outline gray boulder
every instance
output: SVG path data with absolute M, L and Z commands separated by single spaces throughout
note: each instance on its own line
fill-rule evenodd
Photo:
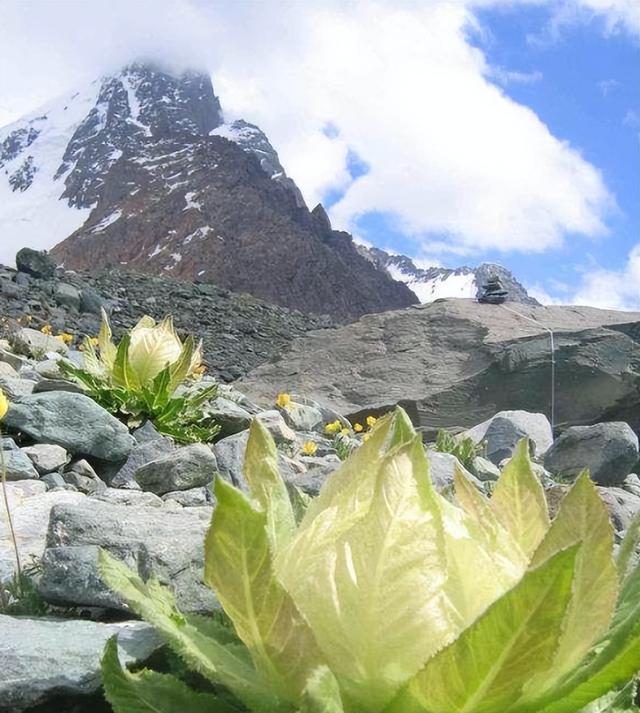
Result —
M 150 625 L 142 622 L 129 622 L 106 624 L 83 620 L 0 616 L 0 662 L 0 708 L 6 713 L 19 713 L 52 697 L 67 694 L 88 694 L 97 691 L 101 684 L 100 663 L 106 642 L 113 636 L 117 636 L 119 658 L 123 664 L 142 663 L 161 645 L 161 641 Z
M 7 481 L 17 481 L 27 479 L 37 479 L 39 475 L 29 457 L 22 450 L 8 450 L 2 452 L 2 459 L 6 472 Z
M 76 311 L 80 309 L 81 299 L 81 291 L 72 285 L 65 283 L 58 283 L 55 288 L 54 293 L 54 298 L 58 305 L 64 306 L 72 309 Z
M 16 266 L 19 271 L 37 277 L 46 279 L 54 276 L 56 269 L 56 264 L 52 258 L 44 251 L 39 251 L 29 248 L 22 248 L 16 255 Z
M 252 415 L 245 409 L 234 401 L 221 397 L 217 397 L 207 405 L 206 410 L 207 415 L 215 420 L 216 423 L 221 426 L 220 436 L 225 437 L 239 432 L 246 429 L 250 426 Z
M 451 491 L 454 487 L 454 478 L 455 468 L 459 467 L 463 472 L 478 488 L 482 489 L 482 483 L 473 475 L 462 466 L 455 456 L 449 453 L 443 453 L 428 449 L 427 453 L 430 469 L 430 476 L 435 489 L 440 493 Z
M 163 507 L 163 500 L 158 496 L 152 493 L 133 489 L 108 488 L 103 491 L 92 493 L 90 498 L 117 505 L 145 507 Z
M 25 480 L 6 483 L 13 525 L 22 562 L 26 563 L 33 557 L 39 559 L 43 553 L 50 512 L 53 506 L 60 503 L 69 503 L 81 501 L 86 497 L 80 493 L 65 491 L 46 492 L 47 484 L 39 480 Z M 13 544 L 4 506 L 0 506 L 0 581 L 6 581 L 14 573 L 16 564 Z
M 186 490 L 178 491 L 173 491 L 165 494 L 161 497 L 164 502 L 177 503 L 184 507 L 199 507 L 213 504 L 210 502 L 210 490 L 206 487 L 198 487 Z
M 493 464 L 497 465 L 504 460 L 511 457 L 519 441 L 525 437 L 529 439 L 533 457 L 540 457 L 546 452 L 553 442 L 553 436 L 551 426 L 545 414 L 517 410 L 500 412 L 493 417 L 464 432 L 462 436 L 470 438 L 476 443 L 485 442 L 486 456 Z
M 0 387 L 11 401 L 19 400 L 23 397 L 29 395 L 34 392 L 36 384 L 37 383 L 29 379 L 0 376 Z
M 68 351 L 68 347 L 62 340 L 43 333 L 41 331 L 26 327 L 21 329 L 12 335 L 12 344 L 16 351 L 26 355 L 38 358 L 42 358 L 46 354 L 51 353 L 66 354 Z
M 210 484 L 217 471 L 217 464 L 216 459 L 210 448 L 204 444 L 196 443 L 179 449 L 163 458 L 149 462 L 136 470 L 134 476 L 136 481 L 142 490 L 149 491 L 159 495 L 174 491 L 192 489 Z
M 639 456 L 638 439 L 628 424 L 620 422 L 609 422 L 588 426 L 575 426 L 567 429 L 554 443 L 545 455 L 544 462 L 545 468 L 555 474 L 574 479 L 584 468 L 588 468 L 592 479 L 600 485 L 621 485 L 637 464 Z
M 107 486 L 98 476 L 90 464 L 85 459 L 81 459 L 71 464 L 71 465 L 62 475 L 66 484 L 74 486 L 80 492 L 87 494 L 91 494 L 106 490 Z
M 248 492 L 249 488 L 243 472 L 244 458 L 249 434 L 247 430 L 221 440 L 214 444 L 213 451 L 217 461 L 218 473 L 224 478 L 243 491 Z M 279 452 L 278 457 L 278 462 L 280 473 L 285 480 L 295 480 L 300 472 L 292 465 L 292 461 Z
M 280 410 L 284 419 L 289 426 L 296 431 L 309 432 L 322 432 L 324 424 L 323 412 L 318 408 L 310 405 L 293 401 L 287 407 Z
M 403 405 L 416 425 L 431 438 L 439 428 L 469 428 L 495 415 L 499 411 L 516 407 L 532 413 L 549 413 L 552 366 L 548 328 L 554 331 L 556 375 L 556 426 L 592 422 L 606 418 L 626 421 L 640 429 L 640 385 L 628 375 L 640 373 L 640 350 L 637 345 L 640 314 L 580 307 L 507 304 L 509 310 L 464 299 L 446 299 L 402 310 L 366 315 L 356 322 L 333 330 L 317 330 L 298 339 L 279 357 L 260 366 L 236 383 L 236 387 L 261 406 L 271 403 L 276 392 L 302 393 L 348 416 L 352 422 Z
M 107 484 L 114 488 L 127 488 L 140 489 L 135 479 L 135 474 L 138 469 L 164 455 L 174 452 L 177 448 L 170 439 L 157 435 L 153 440 L 145 440 L 145 435 L 151 432 L 146 425 L 133 434 L 136 442 L 125 463 L 119 467 L 103 469 L 100 474 Z
M 640 512 L 640 496 L 618 487 L 599 487 L 598 489 L 601 497 L 608 509 L 613 526 L 618 533 L 624 533 L 627 529 L 633 520 Z
M 3 422 L 7 428 L 17 430 L 27 434 L 36 442 L 59 445 L 74 455 L 82 455 L 108 461 L 125 461 L 135 442 L 125 426 L 87 396 L 80 394 L 65 392 L 48 392 L 26 396 L 19 401 L 11 404 Z
M 38 444 L 20 449 L 32 462 L 39 474 L 43 475 L 57 471 L 69 462 L 70 457 L 66 450 L 60 446 L 49 444 Z
M 203 581 L 204 551 L 204 537 L 210 522 L 212 509 L 204 507 L 193 508 L 163 509 L 160 516 L 157 508 L 131 505 L 118 505 L 87 497 L 82 503 L 56 506 L 51 513 L 47 538 L 47 547 L 42 558 L 43 571 L 39 587 L 43 597 L 53 603 L 105 607 L 123 609 L 123 602 L 101 580 L 97 566 L 99 548 L 103 548 L 121 559 L 145 579 L 153 575 L 175 592 L 179 606 L 185 611 L 211 611 L 215 606 L 215 597 Z

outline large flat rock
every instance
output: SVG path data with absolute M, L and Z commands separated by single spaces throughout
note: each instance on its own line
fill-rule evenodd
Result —
M 17 713 L 54 696 L 66 694 L 88 694 L 98 690 L 101 684 L 100 663 L 106 641 L 113 636 L 117 636 L 120 660 L 124 663 L 145 661 L 161 642 L 152 627 L 142 622 L 129 622 L 114 624 L 103 624 L 90 621 L 48 618 L 40 619 L 0 615 L 0 709 L 6 713 Z
M 98 554 L 101 547 L 122 560 L 145 580 L 153 576 L 174 590 L 179 606 L 186 612 L 208 612 L 216 606 L 214 594 L 203 581 L 205 532 L 210 524 L 212 509 L 207 507 L 185 508 L 174 510 L 132 505 L 122 505 L 90 498 L 80 502 L 55 506 L 51 513 L 45 551 L 42 560 L 40 591 L 44 598 L 54 603 L 125 609 L 120 598 L 103 583 L 98 570 Z
M 468 428 L 493 416 L 497 411 L 518 409 L 550 415 L 551 372 L 550 328 L 553 332 L 556 368 L 555 389 L 555 425 L 588 424 L 601 420 L 622 420 L 640 428 L 640 314 L 569 306 L 540 306 L 509 303 L 499 306 L 480 304 L 472 300 L 449 299 L 396 311 L 364 316 L 357 322 L 335 330 L 317 330 L 295 341 L 290 349 L 276 361 L 258 367 L 236 384 L 239 389 L 259 404 L 270 404 L 278 392 L 301 393 L 354 418 L 386 411 L 399 403 L 406 408 L 418 426 L 428 431 L 442 427 Z

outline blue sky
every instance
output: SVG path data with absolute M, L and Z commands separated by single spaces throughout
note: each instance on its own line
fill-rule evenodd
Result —
M 472 264 L 482 261 L 498 262 L 508 267 L 524 282 L 552 300 L 567 301 L 576 291 L 583 275 L 599 269 L 622 272 L 630 252 L 640 239 L 640 40 L 629 31 L 609 31 L 603 17 L 593 17 L 552 29 L 552 9 L 547 6 L 511 6 L 487 9 L 476 14 L 482 28 L 470 34 L 470 41 L 482 50 L 491 66 L 505 69 L 512 77 L 494 77 L 506 93 L 518 103 L 531 108 L 557 138 L 568 142 L 599 170 L 617 205 L 606 217 L 607 235 L 592 238 L 566 231 L 562 246 L 539 253 L 484 250 L 464 258 L 454 254 L 436 254 L 443 266 L 455 267 L 466 261 Z M 410 254 L 415 253 L 415 244 L 396 224 L 393 214 L 371 212 L 357 219 L 357 233 L 374 245 Z M 367 172 L 366 163 L 353 154 L 350 158 L 350 172 L 355 177 Z M 340 191 L 329 191 L 324 200 L 331 206 L 340 199 Z M 640 310 L 640 283 L 628 304 Z M 425 238 L 427 246 L 429 239 L 447 241 L 446 234 L 433 233 Z

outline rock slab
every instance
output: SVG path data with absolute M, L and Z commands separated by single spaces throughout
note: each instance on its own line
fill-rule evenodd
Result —
M 101 684 L 100 663 L 106 641 L 113 636 L 117 636 L 120 660 L 124 664 L 144 661 L 158 648 L 161 642 L 151 626 L 141 622 L 106 624 L 82 620 L 15 617 L 0 615 L 0 662 L 0 709 L 5 713 L 18 713 L 51 697 L 63 694 L 88 694 L 98 690 Z
M 576 478 L 583 469 L 589 469 L 591 477 L 598 485 L 609 486 L 621 485 L 637 463 L 639 457 L 638 438 L 628 424 L 620 422 L 608 422 L 589 426 L 576 426 L 569 428 L 558 438 L 547 452 L 544 459 L 545 468 L 555 474 L 571 478 Z

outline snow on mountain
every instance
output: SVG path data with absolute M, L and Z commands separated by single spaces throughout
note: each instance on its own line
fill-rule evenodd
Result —
M 11 264 L 16 245 L 47 249 L 68 237 L 86 222 L 101 196 L 106 174 L 123 155 L 140 153 L 145 143 L 181 134 L 205 136 L 222 122 L 220 106 L 207 77 L 190 71 L 177 76 L 136 62 L 116 74 L 96 81 L 80 90 L 49 103 L 30 115 L 0 130 L 0 228 L 9 239 L 0 243 L 0 262 Z
M 386 270 L 394 279 L 405 283 L 416 295 L 422 304 L 444 298 L 461 298 L 476 299 L 480 294 L 483 286 L 491 276 L 497 275 L 508 292 L 510 301 L 532 304 L 539 304 L 536 300 L 528 295 L 527 291 L 505 267 L 491 263 L 483 263 L 474 268 L 465 266 L 454 269 L 435 267 L 425 269 L 417 267 L 411 259 L 402 255 L 393 255 L 377 248 L 359 245 L 359 252 L 381 269 Z
M 212 130 L 209 135 L 220 136 L 234 142 L 246 151 L 253 154 L 259 159 L 262 169 L 274 180 L 280 183 L 292 191 L 296 197 L 296 201 L 299 207 L 306 207 L 302 194 L 292 179 L 287 176 L 281 164 L 277 153 L 262 130 L 255 125 L 243 120 L 237 120 L 231 123 L 226 123 Z
M 71 165 L 61 172 L 65 151 L 79 125 L 95 105 L 100 86 L 99 82 L 94 82 L 82 90 L 61 98 L 42 107 L 30 115 L 0 130 L 0 225 L 4 239 L 0 241 L 0 263 L 10 264 L 13 260 L 16 245 L 48 249 L 81 226 L 91 213 L 91 206 L 75 207 L 60 198 L 65 190 L 65 181 L 72 169 Z

